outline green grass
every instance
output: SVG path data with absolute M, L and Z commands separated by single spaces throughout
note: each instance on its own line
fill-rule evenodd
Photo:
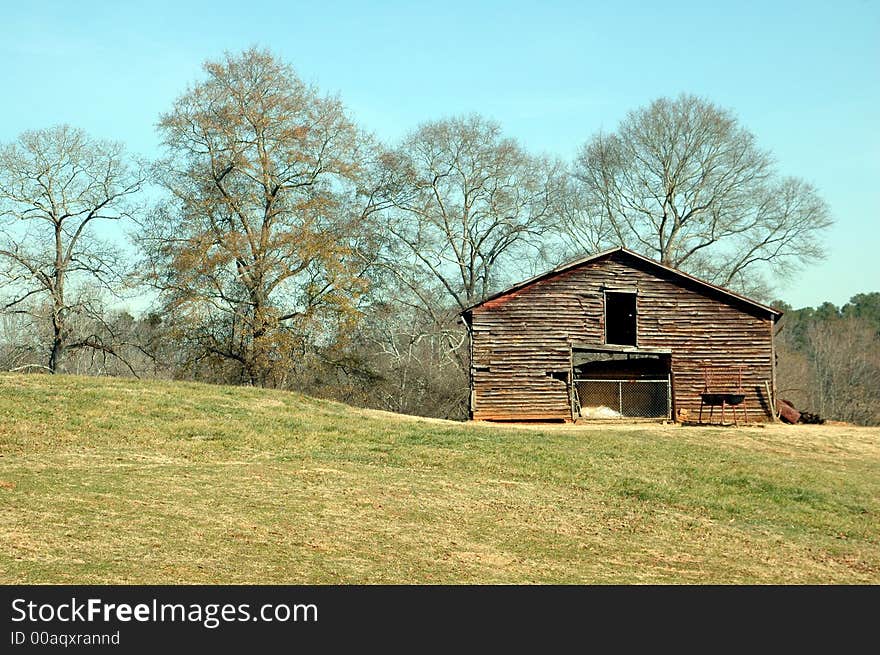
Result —
M 365 411 L 281 391 L 119 379 L 0 374 L 0 583 L 880 583 L 880 428 L 778 426 L 731 429 L 644 425 L 559 428 L 468 425 Z

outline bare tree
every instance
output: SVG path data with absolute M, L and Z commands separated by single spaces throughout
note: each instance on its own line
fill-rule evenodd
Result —
M 364 356 L 380 379 L 372 385 L 368 402 L 393 410 L 461 419 L 466 407 L 467 332 L 457 319 L 458 313 L 508 281 L 534 270 L 551 218 L 555 188 L 563 181 L 558 164 L 528 155 L 516 141 L 503 137 L 499 124 L 474 115 L 426 123 L 414 131 L 396 148 L 379 158 L 364 216 L 386 237 L 373 263 L 373 283 L 359 331 Z
M 568 247 L 559 251 L 552 259 L 555 264 L 589 253 L 596 253 L 618 244 L 617 234 L 614 225 L 603 208 L 601 200 L 592 193 L 590 188 L 579 181 L 574 175 L 565 174 L 558 180 L 554 196 L 553 212 L 555 219 L 555 227 Z
M 466 333 L 462 326 L 451 320 L 438 324 L 437 314 L 425 311 L 420 296 L 396 284 L 385 288 L 375 286 L 370 295 L 371 304 L 365 307 L 356 334 L 362 356 L 376 376 L 366 397 L 368 404 L 392 411 L 456 419 L 466 418 L 468 382 L 463 364 L 467 360 Z M 435 285 L 435 297 L 441 300 L 444 291 Z
M 238 368 L 243 380 L 258 385 L 281 385 L 308 343 L 335 338 L 353 313 L 354 300 L 363 288 L 361 261 L 354 253 L 357 239 L 362 238 L 350 200 L 360 168 L 362 138 L 336 98 L 322 97 L 269 52 L 253 49 L 205 64 L 206 79 L 185 92 L 158 124 L 168 155 L 157 167 L 157 180 L 169 191 L 172 199 L 143 223 L 138 240 L 147 256 L 148 281 L 161 291 L 165 315 L 179 328 L 177 336 L 197 360 Z
M 865 425 L 880 424 L 880 311 L 880 293 L 858 294 L 841 308 L 828 301 L 814 308 L 793 309 L 780 301 L 776 303 L 787 310 L 777 333 L 777 375 L 781 397 L 793 401 L 796 408 L 817 413 L 825 418 L 842 420 Z
M 122 145 L 89 138 L 83 131 L 66 126 L 23 133 L 17 141 L 0 148 L 0 274 L 4 280 L 0 309 L 45 320 L 51 327 L 50 345 L 45 359 L 47 368 L 53 372 L 57 371 L 67 350 L 89 349 L 117 356 L 105 329 L 79 332 L 73 326 L 83 316 L 90 317 L 89 323 L 106 327 L 91 289 L 112 290 L 123 274 L 117 249 L 96 236 L 94 228 L 98 222 L 118 221 L 132 217 L 130 199 L 141 189 L 144 179 L 141 167 L 128 163 Z
M 871 425 L 880 423 L 880 339 L 874 326 L 867 320 L 859 318 L 841 318 L 812 324 L 807 330 L 807 351 L 812 363 L 814 384 L 810 388 L 810 402 L 821 415 L 859 424 Z
M 575 175 L 583 206 L 564 220 L 561 231 L 575 249 L 596 249 L 595 239 L 589 236 L 599 234 L 606 245 L 623 245 L 653 257 L 670 266 L 696 273 L 718 284 L 746 289 L 761 285 L 763 273 L 786 274 L 823 255 L 822 231 L 831 225 L 828 208 L 813 186 L 797 178 L 779 178 L 770 155 L 757 146 L 755 137 L 729 112 L 695 96 L 683 95 L 675 99 L 662 98 L 628 115 L 613 134 L 600 133 L 583 147 L 576 163 Z
M 402 284 L 418 297 L 429 314 L 439 307 L 464 308 L 486 296 L 508 276 L 521 272 L 530 256 L 538 252 L 549 221 L 558 167 L 551 163 L 528 155 L 516 141 L 502 136 L 500 126 L 476 115 L 424 124 L 384 159 L 381 183 L 375 199 L 386 229 L 391 233 L 391 260 Z M 439 302 L 432 286 L 439 284 L 444 300 Z

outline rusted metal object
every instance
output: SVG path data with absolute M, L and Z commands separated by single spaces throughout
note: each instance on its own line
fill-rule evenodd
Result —
M 628 359 L 627 376 L 637 374 L 640 359 L 654 358 L 652 374 L 662 365 L 662 373 L 671 375 L 672 416 L 698 414 L 702 398 L 705 368 L 734 370 L 743 366 L 741 382 L 744 403 L 760 410 L 759 420 L 772 420 L 772 408 L 765 389 L 765 380 L 773 384 L 772 324 L 780 312 L 620 248 L 567 265 L 518 285 L 462 312 L 471 334 L 471 417 L 478 420 L 576 420 L 576 412 L 571 387 L 578 364 L 574 355 L 589 352 L 599 357 Z M 635 345 L 616 343 L 606 329 L 606 294 L 635 293 L 636 325 Z
M 777 410 L 782 421 L 791 424 L 797 424 L 801 418 L 801 413 L 788 401 L 781 399 L 777 401 Z

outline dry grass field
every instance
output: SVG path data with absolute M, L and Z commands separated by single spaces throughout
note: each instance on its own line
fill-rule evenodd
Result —
M 670 425 L 522 426 L 471 425 L 362 410 L 290 393 L 247 388 L 124 379 L 0 374 L 0 583 L 880 583 L 880 428 L 797 426 L 690 428 Z

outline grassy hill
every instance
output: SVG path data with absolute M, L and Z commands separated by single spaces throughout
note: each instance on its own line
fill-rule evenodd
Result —
M 361 410 L 284 392 L 182 383 L 75 377 L 2 374 L 0 378 L 0 583 L 71 583 L 880 583 L 880 429 L 804 426 L 731 429 L 666 426 L 512 427 L 468 425 Z

